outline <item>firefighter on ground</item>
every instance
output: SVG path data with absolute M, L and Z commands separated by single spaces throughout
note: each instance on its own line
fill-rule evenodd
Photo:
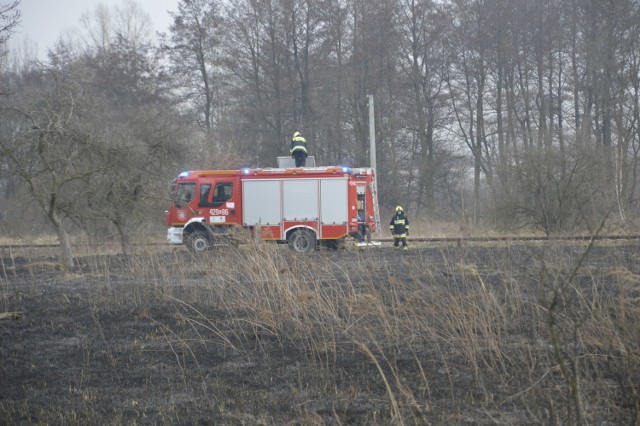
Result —
M 290 146 L 290 152 L 291 156 L 295 159 L 295 167 L 304 167 L 306 163 L 307 151 L 306 145 L 307 145 L 306 141 L 299 131 L 295 131 L 293 135 Z
M 400 249 L 400 243 L 402 243 L 402 250 L 408 250 L 407 239 L 408 234 L 409 236 L 409 221 L 405 214 L 403 209 L 400 205 L 395 208 L 395 213 L 391 219 L 389 228 L 394 238 L 394 247 Z

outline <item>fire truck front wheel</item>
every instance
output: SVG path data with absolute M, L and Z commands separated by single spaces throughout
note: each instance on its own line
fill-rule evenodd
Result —
M 191 252 L 195 253 L 199 253 L 204 252 L 208 250 L 212 247 L 211 243 L 207 234 L 204 230 L 196 230 L 184 238 L 187 247 Z
M 316 248 L 316 238 L 315 233 L 308 229 L 297 229 L 290 234 L 288 238 L 288 244 L 291 249 L 297 252 L 302 253 L 308 253 Z

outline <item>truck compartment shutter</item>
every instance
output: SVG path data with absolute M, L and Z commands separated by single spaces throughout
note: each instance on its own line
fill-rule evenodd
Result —
M 346 224 L 348 221 L 348 180 L 341 178 L 339 179 L 321 179 L 321 222 L 324 224 Z
M 307 220 L 318 220 L 318 179 L 293 179 L 283 181 L 283 213 L 284 220 L 290 221 Z
M 266 225 L 279 225 L 281 216 L 281 182 L 278 180 L 243 180 L 243 223 L 245 226 Z

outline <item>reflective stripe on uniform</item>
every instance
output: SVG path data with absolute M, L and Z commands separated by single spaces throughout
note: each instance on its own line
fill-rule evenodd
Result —
M 297 136 L 292 139 L 293 146 L 290 150 L 291 154 L 295 151 L 302 151 L 306 153 L 307 152 L 306 147 L 306 140 L 301 136 Z

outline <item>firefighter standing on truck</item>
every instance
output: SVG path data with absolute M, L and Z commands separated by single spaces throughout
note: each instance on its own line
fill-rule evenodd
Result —
M 295 159 L 295 167 L 304 167 L 306 163 L 307 151 L 306 146 L 307 144 L 305 139 L 298 130 L 293 135 L 290 146 L 290 152 L 291 156 Z
M 389 228 L 394 238 L 394 247 L 398 249 L 400 248 L 400 243 L 402 243 L 402 250 L 408 250 L 407 239 L 408 234 L 409 236 L 409 221 L 400 205 L 395 208 L 395 213 L 390 222 L 390 226 Z

